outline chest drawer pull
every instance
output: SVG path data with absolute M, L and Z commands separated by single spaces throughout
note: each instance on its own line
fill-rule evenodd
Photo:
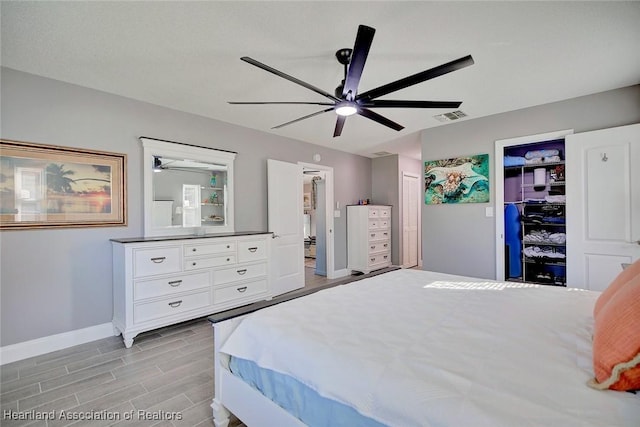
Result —
M 182 304 L 182 300 L 179 300 L 174 302 L 170 302 L 167 304 L 173 308 L 176 308 L 180 306 Z
M 167 258 L 165 257 L 153 257 L 155 258 L 150 258 L 151 261 L 155 263 L 161 263 Z
M 383 246 L 386 248 L 387 246 L 388 248 L 388 244 L 386 242 Z
M 169 285 L 173 287 L 177 287 L 181 285 L 182 281 L 183 280 L 174 280 L 176 281 L 172 281 L 168 282 Z
M 197 250 L 198 249 L 194 247 L 193 249 L 192 247 L 192 252 L 196 252 Z
M 245 292 L 247 290 L 247 286 L 245 286 L 243 287 L 237 288 L 237 291 L 241 293 Z
M 377 247 L 374 245 L 375 246 L 370 246 L 370 249 L 373 250 Z
M 375 258 L 370 258 L 370 261 L 373 262 L 375 261 Z
M 372 234 L 369 236 L 374 237 L 375 237 L 375 234 Z
M 226 245 L 226 248 L 229 249 L 230 247 L 230 245 Z
M 257 251 L 258 247 L 251 247 L 247 249 L 250 250 L 248 251 L 253 253 Z
M 237 273 L 240 275 L 244 275 L 247 271 L 247 269 L 240 269 L 242 270 L 237 270 Z
M 192 266 L 196 266 L 198 264 L 196 262 L 192 262 Z

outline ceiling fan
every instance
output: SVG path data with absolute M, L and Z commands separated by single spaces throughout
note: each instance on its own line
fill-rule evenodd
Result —
M 327 98 L 332 102 L 229 102 L 229 104 L 262 104 L 317 105 L 330 107 L 325 109 L 276 126 L 271 129 L 277 129 L 333 110 L 338 115 L 334 131 L 334 138 L 341 135 L 347 116 L 358 114 L 397 131 L 403 130 L 403 126 L 371 110 L 373 108 L 457 108 L 462 102 L 436 101 L 395 100 L 378 100 L 377 98 L 425 81 L 474 64 L 473 58 L 469 55 L 367 91 L 359 93 L 358 88 L 364 67 L 376 29 L 360 24 L 353 49 L 346 48 L 338 50 L 336 54 L 338 62 L 344 65 L 345 73 L 345 78 L 332 94 L 253 59 L 245 56 L 241 60 L 313 91 Z

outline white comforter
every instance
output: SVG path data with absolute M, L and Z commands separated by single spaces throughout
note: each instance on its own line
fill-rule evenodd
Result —
M 500 283 L 414 270 L 399 270 L 347 285 L 333 288 L 253 313 L 243 320 L 222 348 L 225 353 L 254 361 L 260 366 L 295 377 L 325 396 L 352 406 L 365 415 L 391 426 L 513 427 L 530 426 L 592 427 L 640 426 L 640 396 L 622 392 L 593 390 L 585 384 L 592 376 L 591 346 L 592 310 L 598 293 L 564 288 Z

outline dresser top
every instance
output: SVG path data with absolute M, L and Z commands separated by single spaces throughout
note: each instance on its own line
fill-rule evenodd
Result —
M 259 231 L 235 231 L 237 232 L 220 233 L 197 235 L 193 234 L 187 235 L 165 236 L 151 237 L 137 237 L 129 238 L 109 239 L 113 242 L 122 243 L 142 243 L 146 242 L 169 241 L 175 240 L 198 239 L 230 237 L 254 235 L 267 234 L 271 234 L 271 232 Z

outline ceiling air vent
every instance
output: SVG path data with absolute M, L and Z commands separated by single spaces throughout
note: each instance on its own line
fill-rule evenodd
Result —
M 461 118 L 467 117 L 467 114 L 461 111 L 461 110 L 457 110 L 455 111 L 438 115 L 434 116 L 434 118 L 441 122 L 448 122 L 460 119 Z
M 378 156 L 387 156 L 392 154 L 392 153 L 385 151 L 379 151 L 381 152 L 377 152 L 373 153 L 373 155 Z

